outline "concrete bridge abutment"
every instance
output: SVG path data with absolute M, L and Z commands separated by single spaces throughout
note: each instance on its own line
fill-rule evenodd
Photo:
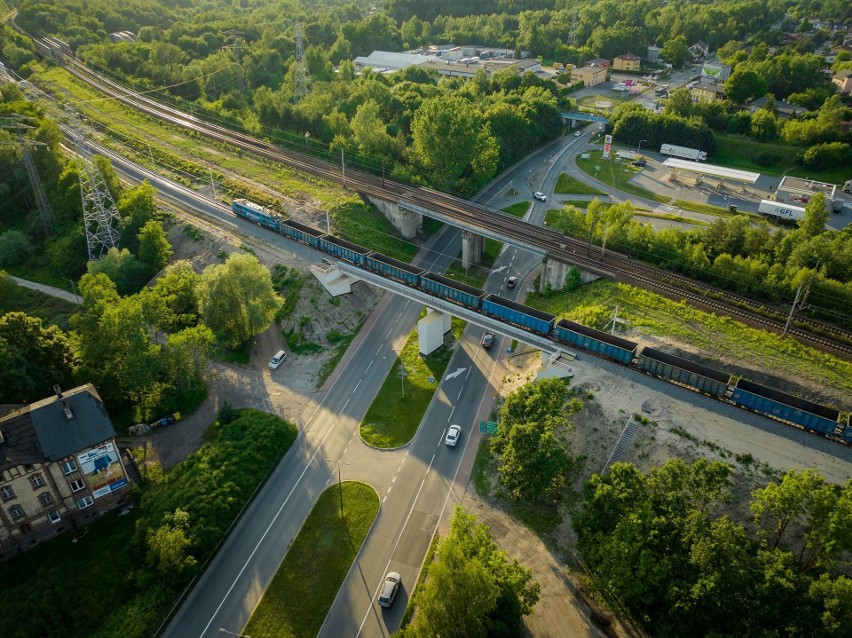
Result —
M 372 196 L 366 195 L 365 198 L 373 204 L 400 233 L 404 238 L 409 239 L 414 237 L 419 233 L 422 228 L 423 218 L 421 214 L 408 210 L 402 210 L 396 202 L 392 202 Z
M 485 238 L 482 236 L 469 231 L 462 230 L 462 267 L 467 268 L 480 262 L 485 250 Z
M 601 278 L 599 275 L 586 271 L 574 265 L 558 261 L 552 258 L 547 258 L 545 264 L 545 271 L 543 279 L 545 284 L 550 284 L 551 288 L 555 290 L 564 290 L 568 276 L 572 268 L 578 268 L 580 279 L 579 283 L 586 284 Z

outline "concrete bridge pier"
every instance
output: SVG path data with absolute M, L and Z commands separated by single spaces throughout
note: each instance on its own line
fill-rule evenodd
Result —
M 545 271 L 543 279 L 544 283 L 549 283 L 554 290 L 560 290 L 564 289 L 568 273 L 575 265 L 557 261 L 551 258 L 547 258 L 545 265 Z M 580 277 L 581 283 L 588 283 L 600 279 L 600 276 L 580 269 Z
M 418 331 L 419 351 L 421 355 L 426 356 L 430 354 L 442 346 L 444 342 L 444 335 L 451 330 L 451 315 L 431 308 L 427 308 L 427 315 L 418 321 Z
M 392 202 L 371 196 L 365 196 L 365 198 L 377 207 L 377 208 L 404 238 L 409 239 L 415 237 L 422 228 L 423 216 L 416 212 L 399 208 L 398 202 Z
M 480 262 L 485 250 L 485 244 L 484 237 L 463 229 L 462 234 L 462 267 L 467 268 Z

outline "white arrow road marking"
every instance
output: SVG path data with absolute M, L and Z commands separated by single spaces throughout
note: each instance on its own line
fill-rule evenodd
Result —
M 465 368 L 459 368 L 453 372 L 449 374 L 445 375 L 445 379 L 448 380 L 452 379 L 459 376 L 467 370 L 466 366 Z
M 499 273 L 501 272 L 507 268 L 508 267 L 504 265 L 492 270 L 494 271 L 491 272 Z

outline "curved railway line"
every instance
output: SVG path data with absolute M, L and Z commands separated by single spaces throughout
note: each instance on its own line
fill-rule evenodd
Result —
M 543 228 L 429 188 L 406 185 L 366 173 L 351 170 L 344 176 L 335 164 L 307 155 L 282 148 L 242 133 L 204 121 L 150 99 L 96 73 L 72 57 L 64 57 L 64 67 L 79 79 L 130 107 L 146 114 L 273 161 L 280 162 L 329 182 L 353 186 L 359 193 L 395 202 L 400 200 L 437 211 L 474 226 L 487 227 L 508 237 L 545 251 L 548 257 L 584 268 L 615 280 L 651 290 L 674 300 L 686 300 L 695 305 L 742 320 L 746 323 L 779 332 L 783 331 L 785 311 L 680 275 L 638 262 L 625 255 L 610 251 L 599 257 L 587 254 L 598 248 L 548 228 Z M 822 321 L 798 316 L 787 334 L 819 348 L 850 355 L 852 351 L 852 333 Z

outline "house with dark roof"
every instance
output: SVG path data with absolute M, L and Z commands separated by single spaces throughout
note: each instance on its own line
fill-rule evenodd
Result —
M 64 392 L 56 385 L 55 396 L 13 409 L 0 418 L 0 560 L 15 555 L 42 541 L 53 537 L 66 530 L 76 530 L 88 520 L 116 507 L 129 493 L 128 476 L 115 442 L 115 430 L 103 403 L 94 386 L 88 384 Z

